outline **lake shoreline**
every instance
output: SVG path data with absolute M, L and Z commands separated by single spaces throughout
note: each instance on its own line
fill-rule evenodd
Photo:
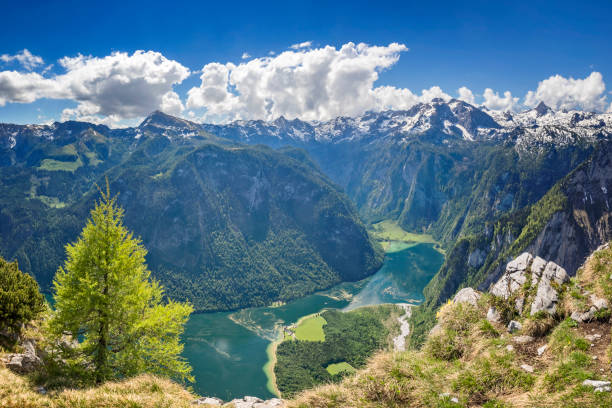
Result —
M 444 258 L 430 243 L 421 243 L 402 250 L 388 253 L 383 267 L 372 276 L 356 282 L 343 282 L 325 291 L 317 292 L 283 305 L 240 309 L 236 311 L 194 313 L 186 326 L 184 355 L 193 367 L 196 380 L 193 388 L 202 395 L 210 395 L 226 400 L 245 395 L 251 395 L 266 399 L 279 395 L 275 375 L 277 347 L 284 338 L 283 328 L 299 322 L 326 309 L 349 310 L 369 305 L 405 303 L 417 304 L 423 301 L 422 289 L 439 269 Z M 233 318 L 233 313 L 239 313 L 241 318 Z M 235 381 L 242 376 L 243 380 Z
M 276 340 L 272 342 L 268 345 L 266 349 L 266 353 L 268 357 L 268 361 L 266 363 L 263 367 L 263 370 L 267 378 L 266 386 L 269 391 L 277 397 L 281 399 L 281 394 L 278 388 L 276 380 L 276 376 L 274 370 L 277 360 L 276 353 L 278 345 L 283 341 L 283 333 L 281 332 Z

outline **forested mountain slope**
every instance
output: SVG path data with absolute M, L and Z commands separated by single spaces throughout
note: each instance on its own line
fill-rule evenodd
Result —
M 138 128 L 120 130 L 74 122 L 44 126 L 1 125 L 0 176 L 0 252 L 8 259 L 17 258 L 22 269 L 33 274 L 44 289 L 48 289 L 57 268 L 65 256 L 63 246 L 76 238 L 97 195 L 94 185 L 109 177 L 112 192 L 119 194 L 119 202 L 126 210 L 126 225 L 141 237 L 149 251 L 148 261 L 156 277 L 161 280 L 171 297 L 192 300 L 197 310 L 230 309 L 292 299 L 345 280 L 361 279 L 376 271 L 381 262 L 381 250 L 374 247 L 353 206 L 339 189 L 299 152 L 280 153 L 266 147 L 241 145 L 209 135 L 190 122 L 155 113 Z

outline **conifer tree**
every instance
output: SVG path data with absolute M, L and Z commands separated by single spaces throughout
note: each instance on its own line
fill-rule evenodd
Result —
M 180 356 L 183 348 L 180 338 L 189 315 L 193 310 L 191 305 L 163 299 L 163 288 L 153 279 L 145 263 L 146 250 L 139 239 L 126 229 L 122 223 L 123 211 L 111 195 L 107 179 L 106 191 L 100 190 L 101 197 L 91 212 L 91 216 L 76 243 L 66 245 L 67 259 L 57 272 L 54 281 L 55 311 L 49 325 L 50 331 L 58 337 L 69 335 L 80 341 L 64 358 L 72 363 L 88 369 L 97 383 L 114 378 L 122 378 L 146 372 L 192 381 L 190 365 Z
M 20 271 L 17 262 L 7 262 L 0 256 L 0 331 L 6 330 L 19 333 L 22 324 L 26 323 L 38 316 L 44 309 L 44 297 L 39 291 L 38 285 L 34 278 L 27 274 Z

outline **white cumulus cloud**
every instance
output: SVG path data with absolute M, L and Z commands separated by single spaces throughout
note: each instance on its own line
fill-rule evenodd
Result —
M 377 91 L 374 86 L 381 70 L 391 67 L 398 61 L 400 53 L 408 50 L 404 45 L 395 43 L 384 46 L 372 46 L 364 44 L 347 43 L 338 49 L 331 46 L 315 49 L 290 50 L 273 57 L 256 58 L 238 65 L 214 63 L 206 64 L 202 70 L 200 86 L 189 89 L 186 108 L 207 108 L 206 119 L 228 120 L 237 119 L 272 119 L 282 116 L 290 118 L 298 117 L 304 120 L 324 120 L 343 115 L 356 115 L 370 109 L 376 109 L 380 104 L 387 103 L 392 97 L 398 99 L 398 104 L 408 104 L 412 97 L 408 93 L 382 89 Z
M 66 109 L 62 114 L 62 119 L 72 119 L 87 120 L 95 117 L 110 118 L 114 121 L 141 117 L 156 109 L 162 109 L 178 115 L 184 108 L 178 95 L 173 91 L 174 85 L 180 83 L 191 74 L 189 69 L 157 52 L 136 51 L 132 54 L 117 52 L 101 58 L 88 56 L 67 57 L 60 59 L 59 64 L 66 70 L 64 74 L 48 77 L 35 73 L 26 73 L 14 71 L 0 71 L 0 106 L 10 102 L 28 103 L 43 98 L 74 100 L 78 103 L 76 108 Z
M 241 57 L 242 60 L 247 59 L 251 57 L 251 55 L 246 52 L 244 52 Z
M 4 54 L 0 55 L 0 61 L 6 63 L 17 62 L 25 68 L 31 70 L 43 64 L 44 63 L 43 59 L 39 56 L 34 55 L 27 49 L 23 49 L 22 51 L 14 55 Z
M 498 111 L 513 111 L 519 108 L 519 97 L 513 97 L 510 91 L 505 91 L 501 97 L 499 93 L 494 91 L 490 88 L 486 88 L 483 95 L 484 99 L 483 105 L 489 110 Z
M 453 98 L 444 92 L 437 86 L 432 86 L 431 88 L 422 90 L 420 95 L 412 93 L 409 89 L 403 88 L 398 88 L 390 86 L 382 86 L 372 89 L 375 96 L 375 103 L 372 110 L 405 110 L 419 103 L 425 103 L 430 102 L 434 99 L 438 98 L 448 101 Z
M 470 104 L 475 104 L 475 97 L 472 91 L 468 88 L 464 86 L 463 86 L 458 89 L 458 95 L 459 95 L 457 99 L 464 101 Z
M 604 111 L 607 103 L 605 94 L 605 85 L 601 73 L 597 72 L 592 72 L 589 76 L 583 79 L 566 78 L 560 75 L 555 75 L 538 83 L 537 91 L 529 91 L 525 98 L 525 105 L 530 106 L 534 106 L 541 102 L 556 110 L 560 109 L 565 110 L 577 109 L 591 111 Z

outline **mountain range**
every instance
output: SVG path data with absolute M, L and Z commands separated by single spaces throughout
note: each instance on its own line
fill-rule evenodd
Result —
M 76 121 L 46 125 L 0 125 L 1 254 L 19 259 L 21 267 L 47 285 L 62 257 L 61 245 L 75 237 L 96 194 L 92 184 L 107 175 L 126 210 L 126 221 L 150 249 L 149 264 L 172 293 L 194 300 L 200 310 L 217 310 L 286 300 L 338 282 L 366 277 L 380 265 L 380 250 L 370 240 L 363 225 L 387 219 L 395 220 L 407 231 L 431 233 L 447 251 L 446 262 L 426 290 L 425 313 L 415 312 L 416 331 L 427 329 L 428 313 L 464 285 L 485 286 L 498 279 L 501 266 L 525 249 L 563 265 L 571 275 L 591 250 L 612 237 L 609 216 L 610 167 L 608 143 L 612 135 L 612 114 L 575 111 L 555 111 L 543 104 L 521 113 L 498 113 L 457 100 L 435 99 L 403 111 L 368 112 L 356 118 L 340 117 L 323 123 L 279 118 L 273 121 L 238 121 L 226 124 L 200 124 L 155 111 L 136 128 L 115 129 Z M 569 245 L 554 245 L 555 234 L 571 234 Z M 34 251 L 46 255 L 34 261 Z M 249 295 L 234 296 L 245 289 Z

